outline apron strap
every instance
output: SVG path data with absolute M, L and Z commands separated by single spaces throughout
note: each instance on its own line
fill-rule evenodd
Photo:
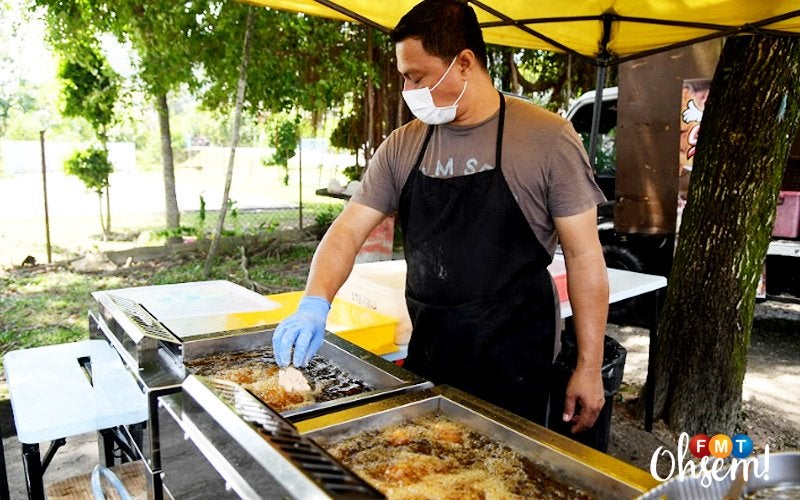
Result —
M 420 167 L 422 159 L 425 153 L 433 132 L 435 127 L 434 125 L 428 125 L 427 131 L 423 143 L 419 152 L 412 170 L 416 170 Z
M 505 108 L 505 99 L 502 93 L 498 92 L 500 98 L 499 119 L 497 132 L 496 147 L 496 154 L 495 167 L 499 170 L 501 170 L 502 143 L 504 126 Z

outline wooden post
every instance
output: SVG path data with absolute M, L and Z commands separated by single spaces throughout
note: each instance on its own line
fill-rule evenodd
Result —
M 47 260 L 48 264 L 52 264 L 52 249 L 51 245 L 49 221 L 48 200 L 47 193 L 46 170 L 45 147 L 44 137 L 45 131 L 41 129 L 40 134 L 41 162 L 42 170 L 42 180 L 44 200 L 45 230 L 46 228 L 46 242 Z

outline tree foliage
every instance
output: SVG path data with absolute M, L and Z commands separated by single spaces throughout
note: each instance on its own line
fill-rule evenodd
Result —
M 535 50 L 487 45 L 489 72 L 502 90 L 534 97 L 540 97 L 537 101 L 544 103 L 546 107 L 553 110 L 566 109 L 571 99 L 596 86 L 596 72 L 594 64 L 591 60 L 566 54 Z M 611 85 L 616 79 L 616 72 L 610 67 L 610 77 L 604 85 Z
M 94 40 L 102 33 L 110 33 L 121 42 L 130 44 L 136 54 L 135 64 L 137 68 L 136 77 L 148 95 L 155 96 L 168 93 L 184 83 L 189 84 L 196 82 L 193 72 L 196 53 L 194 47 L 205 11 L 211 8 L 209 2 L 170 2 L 125 0 L 110 2 L 106 0 L 32 0 L 35 6 L 44 8 L 50 44 L 64 52 L 77 43 L 86 43 Z
M 299 116 L 295 114 L 293 117 L 286 115 L 281 115 L 274 122 L 270 131 L 270 145 L 274 148 L 274 152 L 270 160 L 272 164 L 283 167 L 284 171 L 284 184 L 288 186 L 289 180 L 288 165 L 288 161 L 296 155 L 296 150 L 300 139 Z
M 90 148 L 83 151 L 78 151 L 65 161 L 64 169 L 67 174 L 77 176 L 88 189 L 93 191 L 98 195 L 99 213 L 100 222 L 104 237 L 108 237 L 111 232 L 111 226 L 109 191 L 109 177 L 114 168 L 108 158 L 108 151 L 104 148 Z M 103 196 L 104 192 L 106 201 L 106 218 L 103 217 Z
M 0 33 L 0 45 L 4 50 L 0 50 L 0 137 L 4 136 L 8 127 L 12 114 L 16 110 L 24 113 L 33 110 L 35 103 L 35 98 L 29 84 L 22 75 L 17 52 L 19 45 L 25 43 L 24 37 L 20 36 L 19 29 L 13 18 L 14 14 L 11 8 L 0 8 L 0 26 L 4 26 Z
M 152 100 L 159 115 L 164 175 L 167 227 L 173 229 L 180 225 L 175 186 L 174 166 L 169 124 L 168 93 L 183 84 L 196 88 L 195 68 L 198 57 L 197 38 L 203 29 L 203 21 L 216 4 L 208 2 L 164 2 L 156 0 L 123 0 L 111 2 L 107 0 L 32 0 L 35 6 L 44 8 L 50 45 L 57 48 L 93 40 L 101 33 L 111 33 L 121 42 L 130 44 L 137 56 L 134 62 L 137 69 L 136 76 L 141 87 Z
M 114 108 L 119 95 L 119 77 L 109 64 L 94 42 L 87 37 L 71 45 L 59 44 L 58 48 L 62 57 L 57 75 L 61 81 L 62 116 L 83 118 L 91 125 L 101 145 L 102 155 L 95 149 L 77 153 L 64 165 L 67 173 L 78 176 L 88 188 L 96 191 L 100 199 L 100 214 L 104 235 L 109 237 L 111 229 L 109 177 L 113 167 L 108 160 L 107 149 L 107 138 L 108 130 L 115 120 Z M 103 190 L 106 197 L 106 218 L 103 222 L 102 207 Z
M 254 116 L 260 112 L 278 112 L 299 109 L 322 111 L 342 105 L 347 97 L 363 82 L 369 69 L 365 63 L 362 27 L 346 23 L 269 9 L 259 11 L 254 29 L 252 61 L 248 75 L 248 94 L 246 105 Z M 246 6 L 237 2 L 221 3 L 218 11 L 210 11 L 205 21 L 207 29 L 202 34 L 202 61 L 205 77 L 202 97 L 205 106 L 211 109 L 231 109 L 233 105 L 234 91 L 238 75 L 238 64 L 231 64 L 240 57 L 240 48 L 244 33 Z
M 338 148 L 356 152 L 365 147 L 364 122 L 363 111 L 359 109 L 352 112 L 346 116 L 341 117 L 331 134 L 330 141 L 331 145 Z
M 94 45 L 79 43 L 63 54 L 57 75 L 61 81 L 62 114 L 69 117 L 81 117 L 87 120 L 95 131 L 104 148 L 107 141 L 107 131 L 115 121 L 114 109 L 120 90 L 119 76 L 110 66 L 102 53 Z

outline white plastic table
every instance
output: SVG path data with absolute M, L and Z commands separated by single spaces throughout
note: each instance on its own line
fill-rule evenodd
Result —
M 142 422 L 147 419 L 147 405 L 145 396 L 127 371 L 118 355 L 104 339 L 83 341 L 7 352 L 3 359 L 18 438 L 22 444 L 28 494 L 32 498 L 44 498 L 42 477 L 56 450 L 64 444 L 67 437 L 89 432 Z M 53 442 L 42 463 L 39 453 L 39 442 Z

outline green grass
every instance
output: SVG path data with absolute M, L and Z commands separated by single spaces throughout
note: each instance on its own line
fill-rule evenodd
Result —
M 62 271 L 33 274 L 21 277 L 7 276 L 0 277 L 2 288 L 0 295 L 0 348 L 3 354 L 11 350 L 73 341 L 88 337 L 86 315 L 92 301 L 90 292 L 102 288 L 116 287 L 122 282 L 117 278 L 105 278 Z

